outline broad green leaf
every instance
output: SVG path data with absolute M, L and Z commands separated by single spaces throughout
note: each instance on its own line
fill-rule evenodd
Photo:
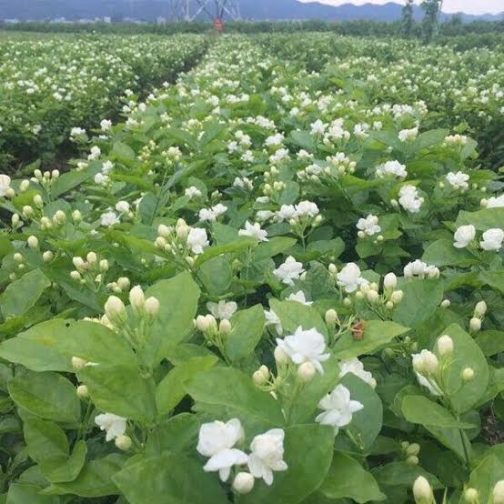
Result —
M 208 356 L 204 357 L 195 357 L 188 360 L 173 368 L 163 379 L 158 385 L 156 391 L 156 402 L 159 416 L 170 412 L 183 398 L 186 394 L 185 384 L 195 377 L 198 373 L 206 371 L 215 365 L 219 359 L 215 356 Z
M 487 362 L 483 353 L 473 338 L 456 324 L 452 324 L 442 333 L 450 336 L 454 343 L 454 349 L 453 353 L 450 357 L 450 364 L 443 373 L 446 389 L 449 396 L 452 407 L 461 414 L 467 411 L 484 395 L 489 381 L 489 371 Z M 474 372 L 474 378 L 466 383 L 462 378 L 462 373 L 465 368 L 471 368 Z
M 226 256 L 219 256 L 211 259 L 202 264 L 198 272 L 198 276 L 203 284 L 204 288 L 209 294 L 211 296 L 220 296 L 227 293 L 229 291 L 233 278 L 233 273 L 230 262 Z
M 195 262 L 195 266 L 199 267 L 206 262 L 216 257 L 227 254 L 239 253 L 249 248 L 257 246 L 257 243 L 254 239 L 246 237 L 240 237 L 240 238 L 232 242 L 222 245 L 212 246 L 208 248 L 200 255 L 198 257 Z
M 169 349 L 185 339 L 193 327 L 193 319 L 196 313 L 200 294 L 199 288 L 189 273 L 185 272 L 170 279 L 159 281 L 146 291 L 146 297 L 153 296 L 160 301 L 160 311 L 152 327 L 149 343 L 149 351 L 154 361 L 158 362 L 167 354 Z
M 38 269 L 34 269 L 8 285 L 4 292 L 0 297 L 0 308 L 4 317 L 19 316 L 27 312 L 38 300 L 45 290 L 51 283 L 47 277 Z
M 85 441 L 79 440 L 75 445 L 71 454 L 63 461 L 43 461 L 40 465 L 41 471 L 48 480 L 52 483 L 70 482 L 75 480 L 79 475 L 85 464 L 87 452 L 87 446 Z
M 258 261 L 272 257 L 273 257 L 290 249 L 296 244 L 297 240 L 293 238 L 285 237 L 281 236 L 271 238 L 268 242 L 260 243 L 257 247 L 255 251 L 255 260 Z
M 504 271 L 484 271 L 479 273 L 478 277 L 481 281 L 500 292 L 502 294 L 504 294 Z
M 18 406 L 41 418 L 63 423 L 75 423 L 79 421 L 81 412 L 80 402 L 76 394 L 75 389 L 71 382 L 59 374 L 51 372 L 43 372 L 39 373 L 26 370 L 23 374 L 19 374 L 8 383 L 8 387 L 11 397 Z
M 219 483 L 217 475 L 204 472 L 200 461 L 180 454 L 166 452 L 161 455 L 145 458 L 127 466 L 115 474 L 112 479 L 130 504 L 158 503 L 169 504 L 224 504 L 228 502 L 224 492 Z
M 493 502 L 491 498 L 494 486 L 499 481 L 503 479 L 504 475 L 504 463 L 491 453 L 490 455 L 485 457 L 475 469 L 471 473 L 468 486 L 477 489 L 479 493 L 479 498 L 481 503 Z
M 479 231 L 485 231 L 491 228 L 501 228 L 504 221 L 504 208 L 487 208 L 474 212 L 460 211 L 455 223 L 456 227 L 472 224 Z
M 417 279 L 405 283 L 402 287 L 404 294 L 403 300 L 399 304 L 394 312 L 393 319 L 394 321 L 414 329 L 420 326 L 430 317 L 431 317 L 442 301 L 444 290 L 442 282 L 438 280 L 431 280 Z
M 138 367 L 122 365 L 112 366 L 87 366 L 78 372 L 78 377 L 88 388 L 90 397 L 97 408 L 132 420 L 145 421 L 152 421 L 156 415 L 155 392 L 155 384 L 152 378 L 144 377 Z
M 343 360 L 349 359 L 366 354 L 372 354 L 386 345 L 396 337 L 408 331 L 409 329 L 393 322 L 374 320 L 365 321 L 364 328 L 364 334 L 362 340 L 354 340 L 352 333 L 346 333 L 339 338 L 333 348 L 336 355 Z
M 161 451 L 179 452 L 188 449 L 191 453 L 197 444 L 198 434 L 200 426 L 200 422 L 197 415 L 189 413 L 180 413 L 162 422 L 157 428 L 150 433 L 146 444 L 146 455 L 157 455 Z
M 56 423 L 40 419 L 36 417 L 25 418 L 23 424 L 23 432 L 28 454 L 34 461 L 40 464 L 45 461 L 55 461 L 63 462 L 68 458 L 69 452 L 68 440 L 63 430 Z
M 296 504 L 301 502 L 318 488 L 324 480 L 329 470 L 333 456 L 334 430 L 328 426 L 313 425 L 297 425 L 286 428 L 285 432 L 284 449 L 285 447 L 284 459 L 288 466 L 286 471 L 274 472 L 274 482 L 270 487 L 261 481 L 257 481 L 251 493 L 238 500 L 239 504 L 273 503 L 278 504 Z
M 401 402 L 401 410 L 406 420 L 412 423 L 421 425 L 445 428 L 464 429 L 473 428 L 472 424 L 458 420 L 447 409 L 424 396 L 416 395 L 410 395 L 403 398 Z
M 441 488 L 441 485 L 437 478 L 433 475 L 424 470 L 421 466 L 409 464 L 405 462 L 393 462 L 388 464 L 380 466 L 372 470 L 372 473 L 380 485 L 387 486 L 403 486 L 411 489 L 415 480 L 420 476 L 422 476 L 426 478 L 434 489 Z
M 224 344 L 225 352 L 232 362 L 241 360 L 251 355 L 261 339 L 264 329 L 264 325 L 265 319 L 263 305 L 256 305 L 245 310 L 241 310 L 234 314 L 231 320 L 232 330 L 225 338 Z
M 365 407 L 361 410 L 352 414 L 352 422 L 344 428 L 346 434 L 353 442 L 359 450 L 364 451 L 369 450 L 380 432 L 382 427 L 383 417 L 383 406 L 380 398 L 371 386 L 353 374 L 349 373 L 342 378 L 340 383 L 350 391 L 351 399 L 358 401 Z
M 293 334 L 298 327 L 302 327 L 305 331 L 314 328 L 323 335 L 327 337 L 327 326 L 318 312 L 313 307 L 304 305 L 296 301 L 282 301 L 272 298 L 270 301 L 270 307 L 280 319 L 285 334 Z
M 43 494 L 48 495 L 61 495 L 70 494 L 85 498 L 94 498 L 119 494 L 119 490 L 111 479 L 122 467 L 127 459 L 123 456 L 118 454 L 111 454 L 102 458 L 93 460 L 87 463 L 74 481 L 68 482 L 55 483 L 43 490 Z
M 14 483 L 9 486 L 6 502 L 6 504 L 60 504 L 60 499 L 56 496 L 40 495 L 41 487 L 32 484 L 24 483 Z
M 440 239 L 429 245 L 422 256 L 422 260 L 428 264 L 440 267 L 447 266 L 468 266 L 479 263 L 479 260 L 467 250 L 455 248 L 453 244 L 453 240 L 444 239 Z
M 236 369 L 230 368 L 215 368 L 195 376 L 194 380 L 187 385 L 187 391 L 203 410 L 207 404 L 212 407 L 212 411 L 219 410 L 222 418 L 235 416 L 241 419 L 243 423 L 250 422 L 269 428 L 278 427 L 284 424 L 284 418 L 279 404 L 269 393 L 261 391 L 254 385 L 250 376 Z
M 334 499 L 340 499 L 344 498 L 351 499 L 360 504 L 370 501 L 379 501 L 385 499 L 385 495 L 381 492 L 377 483 L 372 474 L 367 471 L 353 458 L 343 453 L 336 452 L 333 457 L 331 468 L 319 491 L 327 497 Z

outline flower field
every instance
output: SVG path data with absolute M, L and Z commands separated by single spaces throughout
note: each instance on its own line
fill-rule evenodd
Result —
M 206 47 L 202 37 L 176 37 L 163 39 L 151 37 L 96 37 L 88 36 L 77 38 L 44 38 L 34 41 L 28 38 L 0 39 L 0 161 L 14 163 L 53 155 L 59 146 L 67 142 L 72 127 L 86 129 L 99 127 L 99 120 L 115 118 L 130 96 L 145 91 L 149 84 L 172 80 L 180 71 L 190 67 L 198 60 Z
M 0 379 L 1 504 L 133 503 L 247 504 L 442 503 L 502 504 L 504 500 L 504 219 L 503 158 L 504 51 L 481 49 L 458 52 L 451 48 L 314 34 L 253 36 L 233 35 L 210 40 L 200 36 L 109 38 L 102 36 L 60 48 L 53 38 L 44 39 L 30 55 L 26 41 L 0 42 L 0 75 L 9 75 L 15 100 L 0 102 L 0 107 L 19 107 L 20 120 L 11 112 L 0 136 L 2 155 L 10 155 L 14 137 L 43 152 L 55 152 L 57 144 L 70 139 L 79 153 L 62 173 L 46 164 L 26 174 L 0 174 L 3 229 L 0 239 L 1 268 Z M 43 121 L 61 120 L 57 135 L 34 139 L 33 126 Z M 17 50 L 30 64 L 16 71 L 6 63 Z M 41 96 L 28 99 L 19 82 L 39 85 Z M 177 81 L 150 89 L 171 67 Z M 97 76 L 81 86 L 80 71 Z M 49 63 L 67 68 L 50 72 Z

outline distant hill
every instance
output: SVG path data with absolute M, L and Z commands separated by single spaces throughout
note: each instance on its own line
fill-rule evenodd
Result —
M 149 21 L 155 20 L 159 17 L 171 19 L 172 13 L 169 0 L 0 0 L 0 19 L 39 20 L 61 18 L 72 20 L 85 18 L 90 19 L 107 16 L 116 19 L 130 18 Z M 339 20 L 363 20 L 392 21 L 400 18 L 402 5 L 393 2 L 382 5 L 367 4 L 359 6 L 349 3 L 339 6 L 333 6 L 316 3 L 302 3 L 295 0 L 240 0 L 242 19 L 259 20 L 285 20 L 289 19 L 298 20 L 306 19 Z M 502 14 L 496 15 L 474 16 L 463 14 L 463 21 L 482 20 L 494 21 L 502 18 Z M 423 14 L 419 7 L 415 7 L 415 16 L 418 20 Z M 443 14 L 443 18 L 448 18 L 448 14 Z

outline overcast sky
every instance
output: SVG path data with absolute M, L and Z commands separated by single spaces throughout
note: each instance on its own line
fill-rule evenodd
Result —
M 457 12 L 461 11 L 467 13 L 473 14 L 494 13 L 499 13 L 504 11 L 504 0 L 443 0 L 443 11 L 449 13 Z M 384 4 L 393 1 L 400 3 L 404 3 L 404 0 L 300 0 L 304 2 L 314 1 L 334 5 L 340 5 L 346 3 L 352 3 L 356 5 L 361 5 L 367 3 Z M 416 3 L 420 3 L 420 0 L 416 0 Z

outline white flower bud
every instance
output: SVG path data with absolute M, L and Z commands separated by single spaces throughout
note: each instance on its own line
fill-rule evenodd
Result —
M 254 383 L 259 386 L 265 384 L 269 380 L 270 374 L 269 370 L 266 365 L 261 365 L 258 370 L 255 371 L 252 378 L 253 378 Z
M 410 445 L 409 443 L 405 450 L 407 455 L 413 455 L 418 456 L 418 455 L 420 452 L 420 445 L 417 443 L 411 443 Z
M 135 286 L 130 290 L 129 297 L 130 304 L 134 311 L 139 313 L 143 311 L 145 300 L 144 292 L 140 286 Z
M 81 276 L 79 272 L 75 270 L 73 270 L 72 272 L 71 270 L 70 277 L 74 280 L 80 280 L 81 278 Z
M 94 252 L 89 252 L 86 257 L 87 262 L 91 264 L 95 264 L 97 261 L 97 254 Z
M 160 224 L 157 231 L 159 236 L 165 238 L 169 237 L 170 233 L 170 229 L 168 226 L 161 224 Z
M 14 261 L 18 263 L 22 263 L 24 260 L 24 258 L 22 254 L 18 252 L 15 252 L 13 256 Z
M 12 226 L 17 226 L 19 224 L 20 218 L 19 214 L 13 214 L 11 218 L 11 222 Z
M 114 441 L 117 448 L 123 451 L 128 451 L 132 444 L 132 442 L 131 438 L 127 435 L 124 434 L 117 436 Z
M 476 317 L 472 317 L 474 318 L 471 318 L 469 328 L 470 326 L 470 331 L 474 332 L 478 332 L 481 328 L 481 319 Z
M 54 255 L 52 251 L 45 251 L 42 256 L 44 262 L 50 262 L 54 257 Z
M 480 318 L 484 316 L 486 314 L 487 310 L 487 305 L 485 301 L 481 301 L 476 304 L 474 312 L 474 316 Z
M 391 295 L 390 300 L 392 303 L 397 304 L 401 302 L 404 297 L 404 292 L 401 290 L 396 290 L 398 291 L 393 291 Z
M 79 370 L 85 368 L 87 364 L 87 361 L 83 359 L 76 356 L 73 356 L 71 359 L 71 363 L 73 368 L 77 370 Z
M 167 242 L 165 238 L 161 236 L 158 236 L 155 241 L 154 243 L 156 247 L 162 250 L 166 248 Z
M 492 493 L 493 500 L 492 504 L 504 504 L 504 479 L 497 482 L 493 490 L 493 495 Z
M 100 271 L 104 272 L 108 271 L 109 267 L 109 263 L 108 260 L 104 259 L 101 259 L 99 263 L 99 267 Z
M 85 385 L 82 384 L 77 387 L 76 392 L 77 396 L 81 399 L 85 399 L 89 397 L 89 394 L 88 387 Z
M 314 365 L 310 361 L 306 361 L 299 366 L 297 370 L 297 375 L 300 379 L 300 380 L 304 382 L 308 382 L 312 380 L 316 374 L 316 370 Z
M 128 290 L 130 286 L 130 282 L 129 278 L 125 277 L 121 277 L 117 279 L 117 284 L 121 291 L 122 290 Z
M 394 308 L 394 303 L 391 301 L 387 301 L 385 305 L 386 308 L 390 310 Z
M 245 472 L 239 472 L 235 477 L 233 481 L 232 487 L 236 492 L 241 494 L 245 494 L 249 493 L 253 489 L 255 480 L 254 476 L 252 474 Z
M 387 290 L 394 290 L 397 285 L 397 278 L 395 274 L 393 273 L 388 273 L 384 278 L 384 288 Z
M 28 237 L 27 242 L 28 246 L 32 249 L 34 249 L 38 248 L 39 244 L 39 242 L 36 236 L 32 235 Z
M 466 382 L 472 381 L 474 379 L 475 373 L 473 368 L 467 367 L 468 368 L 464 368 L 461 374 L 462 380 Z
M 338 320 L 338 316 L 336 310 L 332 309 L 330 309 L 326 311 L 325 316 L 325 320 L 326 324 L 331 326 L 335 324 Z
M 274 357 L 277 364 L 285 364 L 289 362 L 289 358 L 287 354 L 286 354 L 284 350 L 277 346 L 274 351 Z
M 57 224 L 63 224 L 66 220 L 66 214 L 61 210 L 57 210 L 53 217 L 53 221 Z
M 433 504 L 434 500 L 434 497 L 432 489 L 427 479 L 423 476 L 419 476 L 415 481 L 413 485 L 413 493 L 416 504 Z
M 40 194 L 36 194 L 33 198 L 33 204 L 39 208 L 42 208 L 43 204 L 43 199 L 41 195 Z
M 126 311 L 125 306 L 122 300 L 116 296 L 109 296 L 106 302 L 104 307 L 107 318 L 114 323 L 121 322 L 125 319 L 126 315 Z
M 219 324 L 219 333 L 222 334 L 229 334 L 231 331 L 232 327 L 230 321 L 227 319 L 222 319 Z
M 87 266 L 85 262 L 82 258 L 83 257 L 76 256 L 72 258 L 72 262 L 76 269 L 80 271 L 84 270 L 86 267 Z
M 419 461 L 419 460 L 418 456 L 414 455 L 411 455 L 406 458 L 406 463 L 410 465 L 418 465 Z
M 159 312 L 160 307 L 160 303 L 158 299 L 152 296 L 145 300 L 144 307 L 145 312 L 148 316 L 153 317 L 157 316 Z
M 453 341 L 451 337 L 447 335 L 442 335 L 437 341 L 437 347 L 439 355 L 442 356 L 450 355 L 453 351 L 454 347 L 454 345 Z
M 80 211 L 78 210 L 74 210 L 72 213 L 72 220 L 75 222 L 80 222 L 82 219 L 82 215 Z
M 429 374 L 435 374 L 438 370 L 439 366 L 439 362 L 436 356 L 436 355 L 431 352 L 426 352 L 424 356 L 423 363 L 423 367 L 426 373 Z
M 207 322 L 206 316 L 200 315 L 198 315 L 194 322 L 195 327 L 199 330 L 199 331 L 204 332 L 208 329 L 208 320 Z
M 335 264 L 331 263 L 328 268 L 329 272 L 333 275 L 337 274 L 338 270 Z
M 213 332 L 215 332 L 214 333 L 218 331 L 218 327 L 216 318 L 213 315 L 209 314 L 205 316 L 207 323 L 208 331 Z
M 447 308 L 451 305 L 451 301 L 448 299 L 444 299 L 441 304 L 442 309 L 443 308 Z
M 367 290 L 366 296 L 367 300 L 372 304 L 374 304 L 378 302 L 379 300 L 379 295 L 377 291 L 375 290 L 369 290 L 368 292 Z
M 20 186 L 20 192 L 24 192 L 29 188 L 30 182 L 29 180 L 25 179 L 21 181 Z
M 479 495 L 478 491 L 474 488 L 467 488 L 464 492 L 464 500 L 469 504 L 479 504 Z

